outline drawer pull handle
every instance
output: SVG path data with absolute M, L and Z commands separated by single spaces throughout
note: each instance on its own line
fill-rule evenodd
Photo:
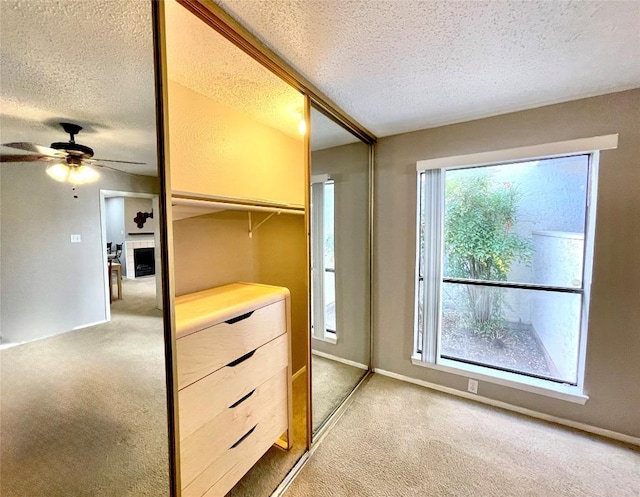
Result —
M 249 359 L 255 354 L 256 350 L 254 350 L 250 352 L 231 362 L 227 364 L 227 367 L 234 367 L 245 361 Z
M 250 392 L 234 403 L 230 406 L 228 407 L 232 409 L 236 407 L 242 403 L 254 394 L 256 390 L 254 388 L 254 390 Z
M 230 324 L 234 324 L 240 321 L 250 318 L 254 311 L 252 311 L 230 319 L 225 321 L 225 323 Z
M 239 445 L 248 437 L 252 434 L 255 429 L 256 429 L 257 425 L 256 425 L 252 428 L 236 442 L 230 447 L 230 449 L 234 449 L 235 448 Z

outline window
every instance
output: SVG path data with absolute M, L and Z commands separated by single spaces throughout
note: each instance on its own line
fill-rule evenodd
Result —
M 336 343 L 337 341 L 336 312 L 335 279 L 334 206 L 334 182 L 326 175 L 312 177 L 311 199 L 312 207 L 311 229 L 312 233 L 312 324 L 312 337 Z
M 497 160 L 491 161 L 491 153 L 418 162 L 418 194 L 415 335 L 415 362 L 459 371 L 463 374 L 473 373 L 491 381 L 521 384 L 581 394 L 590 281 L 595 191 L 598 151 L 585 152 L 583 140 L 545 146 L 551 150 L 558 144 L 568 151 L 542 156 L 542 146 L 493 153 Z M 536 152 L 533 159 L 527 159 L 526 152 Z

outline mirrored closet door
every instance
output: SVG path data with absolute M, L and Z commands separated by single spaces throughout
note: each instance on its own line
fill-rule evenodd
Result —
M 157 202 L 161 194 L 156 152 L 156 121 L 152 11 L 152 2 L 86 0 L 58 2 L 0 1 L 0 57 L 3 63 L 0 90 L 1 277 L 0 348 L 0 494 L 4 497 L 45 496 L 170 496 L 163 310 L 160 274 L 163 220 Z
M 177 392 L 181 488 L 183 497 L 218 496 L 270 496 L 308 448 L 307 413 L 308 396 L 309 316 L 307 205 L 308 164 L 305 158 L 305 134 L 300 132 L 305 109 L 305 97 L 220 34 L 208 21 L 193 14 L 184 2 L 165 1 L 168 136 L 173 228 L 172 244 L 175 297 Z
M 370 211 L 369 195 L 370 185 L 370 147 L 313 106 L 311 112 L 311 248 L 312 270 L 312 308 L 311 351 L 313 430 L 314 435 L 357 385 L 369 369 L 370 359 Z

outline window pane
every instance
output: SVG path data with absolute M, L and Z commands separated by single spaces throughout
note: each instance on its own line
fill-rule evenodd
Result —
M 485 286 L 444 283 L 440 349 L 440 356 L 562 381 L 570 384 L 576 384 L 580 325 L 581 295 L 577 294 L 535 290 L 507 289 Z
M 335 291 L 335 273 L 331 271 L 325 271 L 324 280 L 324 294 L 325 316 L 325 328 L 331 330 L 336 331 L 336 311 L 335 306 L 336 302 Z
M 576 288 L 582 288 L 583 257 L 588 169 L 588 155 L 583 155 L 511 164 L 445 171 L 444 277 L 552 285 Z
M 417 308 L 416 339 L 415 352 L 422 352 L 423 345 L 424 315 L 424 281 L 419 278 L 418 285 Z
M 334 182 L 328 182 L 324 184 L 324 208 L 323 217 L 324 239 L 324 267 L 327 268 L 335 269 L 334 238 Z

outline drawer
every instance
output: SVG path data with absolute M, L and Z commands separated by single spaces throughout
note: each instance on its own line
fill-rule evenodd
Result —
M 261 346 L 287 331 L 285 301 L 282 300 L 251 312 L 177 339 L 177 358 L 178 380 L 179 390 L 187 386 Z
M 192 481 L 184 487 L 182 493 L 182 497 L 223 497 L 237 482 L 260 458 L 274 443 L 287 428 L 287 402 L 276 403 L 272 401 L 267 405 L 263 405 L 262 416 L 258 422 L 225 448 L 218 458 L 203 471 Z
M 237 365 L 224 367 L 182 390 L 178 394 L 179 417 L 180 423 L 180 440 L 184 440 L 201 427 L 210 421 L 239 399 L 253 390 L 267 379 L 289 365 L 289 334 L 284 334 L 256 350 L 252 356 Z
M 265 410 L 272 406 L 286 405 L 288 398 L 288 368 L 284 368 L 271 378 L 258 387 L 239 399 L 231 406 L 182 441 L 180 445 L 181 455 L 181 473 L 182 485 L 186 486 L 222 455 L 238 440 L 256 425 L 264 415 Z

